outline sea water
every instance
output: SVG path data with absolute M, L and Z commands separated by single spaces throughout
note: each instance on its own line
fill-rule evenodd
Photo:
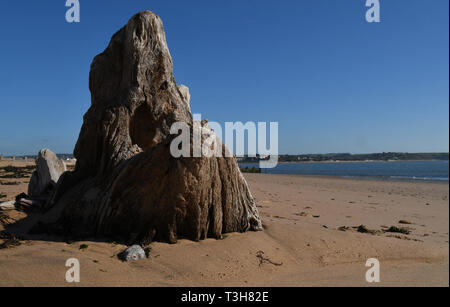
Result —
M 372 179 L 423 181 L 449 181 L 449 161 L 398 161 L 390 162 L 377 161 L 373 162 L 340 162 L 296 163 L 279 163 L 274 169 L 263 169 L 261 172 L 271 174 L 288 174 L 333 176 L 365 178 Z M 240 167 L 258 168 L 259 164 L 247 163 L 240 163 Z

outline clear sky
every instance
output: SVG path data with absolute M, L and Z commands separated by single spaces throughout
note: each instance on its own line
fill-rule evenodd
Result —
M 370 24 L 365 21 L 365 0 L 190 0 L 132 0 L 81 0 L 81 23 L 68 24 L 65 19 L 65 0 L 36 0 L 32 1 L 2 0 L 0 4 L 0 155 L 36 154 L 40 148 L 47 147 L 58 153 L 72 152 L 82 124 L 82 117 L 90 105 L 88 78 L 90 64 L 94 56 L 105 49 L 112 35 L 124 25 L 138 11 L 151 10 L 158 14 L 164 22 L 168 44 L 174 61 L 176 82 L 190 86 L 192 110 L 213 121 L 279 121 L 279 153 L 317 153 L 340 152 L 364 153 L 390 151 L 414 152 L 449 151 L 449 0 L 381 0 L 381 24 Z

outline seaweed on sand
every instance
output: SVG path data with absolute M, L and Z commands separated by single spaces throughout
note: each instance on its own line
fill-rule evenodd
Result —
M 21 245 L 19 238 L 18 238 L 14 235 L 3 231 L 1 232 L 0 233 L 0 240 L 4 240 L 4 242 L 0 244 L 0 250 L 3 249 L 11 248 L 12 247 L 16 247 Z
M 259 266 L 261 266 L 265 263 L 268 263 L 276 266 L 280 266 L 284 263 L 278 263 L 274 262 L 270 259 L 264 256 L 264 252 L 262 251 L 258 251 L 256 255 L 256 256 L 259 260 Z

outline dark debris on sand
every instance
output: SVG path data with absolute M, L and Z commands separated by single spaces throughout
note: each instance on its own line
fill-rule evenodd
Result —
M 35 170 L 35 166 L 16 167 L 12 166 L 6 166 L 4 167 L 0 167 L 0 178 L 7 179 L 27 178 L 31 177 L 31 173 Z
M 364 225 L 361 225 L 357 227 L 353 227 L 356 228 L 357 232 L 362 233 L 368 234 L 375 235 L 379 233 L 380 232 L 376 230 L 372 230 L 368 228 Z
M 385 233 L 397 233 L 401 234 L 408 235 L 411 233 L 411 229 L 406 227 L 396 227 L 398 226 L 384 227 L 388 229 L 378 230 L 373 230 L 364 225 L 359 225 L 361 226 L 356 226 L 352 227 L 342 226 L 337 229 L 340 231 L 355 231 L 359 233 L 374 235 L 377 235 Z
M 4 227 L 5 227 L 12 223 L 13 222 L 15 221 L 9 217 L 9 216 L 4 213 L 5 212 L 0 211 L 0 225 Z
M 401 227 L 392 226 L 388 229 L 384 231 L 386 232 L 395 233 L 399 233 L 403 234 L 408 235 L 411 233 L 409 228 Z
M 264 252 L 262 251 L 258 251 L 256 255 L 256 256 L 259 260 L 259 266 L 261 266 L 265 263 L 268 263 L 276 266 L 280 266 L 284 264 L 282 263 L 278 263 L 274 262 L 270 259 L 264 256 Z
M 19 246 L 21 245 L 20 239 L 18 238 L 14 235 L 4 231 L 3 231 L 1 232 L 0 233 L 0 240 L 3 240 L 3 243 L 0 244 L 0 250 Z

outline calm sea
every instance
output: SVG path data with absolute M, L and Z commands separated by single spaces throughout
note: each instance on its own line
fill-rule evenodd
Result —
M 350 162 L 328 163 L 280 163 L 276 168 L 270 169 L 264 169 L 262 173 L 277 174 L 323 175 L 328 176 L 351 177 L 356 177 L 373 179 L 392 180 L 406 180 L 429 181 L 449 181 L 449 161 L 397 161 L 395 162 Z M 240 167 L 259 167 L 259 164 L 245 163 L 240 163 Z

